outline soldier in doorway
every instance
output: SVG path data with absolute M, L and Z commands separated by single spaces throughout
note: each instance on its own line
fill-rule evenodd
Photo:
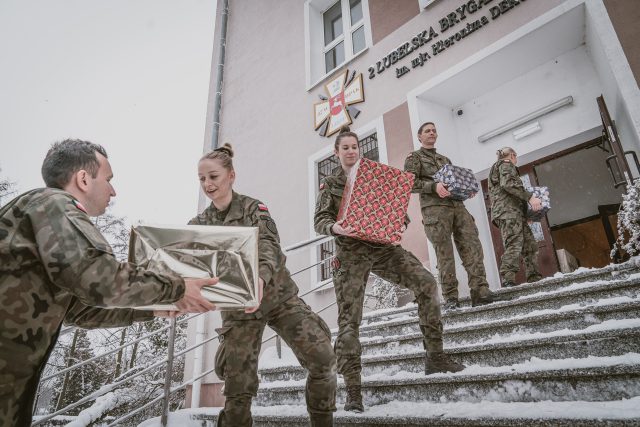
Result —
M 359 339 L 359 328 L 361 324 L 365 289 L 370 271 L 384 279 L 412 290 L 416 298 L 420 326 L 426 351 L 425 374 L 440 372 L 457 372 L 464 369 L 463 365 L 454 361 L 443 349 L 441 314 L 436 281 L 415 256 L 398 245 L 369 243 L 353 237 L 352 227 L 343 227 L 342 221 L 337 220 L 347 175 L 359 158 L 358 136 L 345 127 L 336 138 L 334 152 L 341 165 L 334 174 L 326 178 L 321 187 L 316 206 L 314 220 L 315 229 L 318 233 L 335 236 L 337 251 L 333 264 L 333 280 L 338 308 L 338 334 L 335 344 L 339 373 L 343 375 L 347 391 L 347 399 L 344 409 L 348 411 L 363 412 L 361 385 L 361 345 Z
M 454 309 L 459 307 L 458 292 L 458 281 L 456 276 L 452 237 L 468 276 L 472 306 L 492 303 L 495 298 L 489 288 L 485 271 L 483 250 L 478 235 L 478 230 L 474 219 L 465 207 L 462 201 L 450 199 L 450 194 L 445 185 L 434 180 L 433 176 L 443 165 L 452 164 L 448 158 L 437 152 L 435 146 L 438 136 L 435 124 L 430 121 L 421 125 L 417 135 L 422 147 L 418 150 L 410 153 L 405 162 L 405 170 L 414 174 L 416 178 L 412 191 L 419 194 L 424 227 L 427 238 L 431 241 L 436 253 L 439 277 L 446 309 Z
M 501 258 L 500 273 L 503 287 L 516 286 L 515 277 L 520 268 L 520 259 L 523 257 L 527 282 L 535 282 L 542 278 L 539 272 L 537 263 L 538 245 L 526 220 L 527 204 L 531 205 L 532 211 L 539 211 L 541 207 L 541 201 L 524 188 L 517 166 L 517 155 L 514 149 L 510 147 L 506 147 L 497 151 L 498 161 L 491 167 L 488 183 L 489 193 L 491 204 L 491 212 L 492 222 L 500 228 L 504 246 L 504 253 Z

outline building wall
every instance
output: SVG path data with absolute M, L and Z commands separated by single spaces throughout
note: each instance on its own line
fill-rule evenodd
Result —
M 640 7 L 636 1 L 620 0 L 605 0 L 604 3 L 609 16 L 628 62 L 635 77 L 636 82 L 640 82 L 640 27 L 638 24 L 640 21 Z
M 278 226 L 283 247 L 314 237 L 312 221 L 316 187 L 312 164 L 322 155 L 331 153 L 334 139 L 321 136 L 314 130 L 313 106 L 325 92 L 324 84 L 347 68 L 363 74 L 365 102 L 357 105 L 361 112 L 350 128 L 359 133 L 377 130 L 382 160 L 400 168 L 407 154 L 418 146 L 415 134 L 422 121 L 435 120 L 440 136 L 437 147 L 458 164 L 474 169 L 479 179 L 485 178 L 499 146 L 515 145 L 524 163 L 594 138 L 599 134 L 599 117 L 594 98 L 603 92 L 627 147 L 638 147 L 640 128 L 640 97 L 632 69 L 637 73 L 637 32 L 628 18 L 638 12 L 622 0 L 527 0 L 494 19 L 489 9 L 501 3 L 494 0 L 449 28 L 443 28 L 441 21 L 468 1 L 440 0 L 421 10 L 418 1 L 365 0 L 373 44 L 336 72 L 310 84 L 307 74 L 305 3 L 299 0 L 271 2 L 232 0 L 229 14 L 220 137 L 220 142 L 232 142 L 235 151 L 236 191 L 264 201 Z M 480 144 L 478 135 L 569 94 L 574 103 L 540 119 L 541 131 L 517 142 L 509 133 Z M 422 229 L 417 201 L 414 195 L 410 207 L 412 222 L 402 243 L 433 271 L 436 259 Z M 481 195 L 465 203 L 476 219 L 483 244 L 489 281 L 493 288 L 498 286 L 497 268 L 484 204 Z M 432 41 L 370 79 L 368 69 L 413 37 L 431 28 L 438 34 Z M 484 16 L 487 23 L 467 37 L 455 41 L 445 50 L 435 54 L 432 45 L 449 37 Z M 291 272 L 305 267 L 316 259 L 315 249 L 304 249 L 288 254 L 288 265 Z M 331 291 L 312 292 L 305 300 L 316 310 L 334 301 Z M 303 292 L 316 285 L 317 273 L 304 273 L 294 277 Z M 332 328 L 337 324 L 334 307 L 322 314 Z M 412 67 L 412 60 L 420 53 L 429 55 L 424 65 Z M 466 277 L 458 261 L 462 295 L 466 293 Z M 397 79 L 396 69 L 406 66 L 410 71 Z M 220 322 L 212 317 L 210 329 Z M 613 28 L 606 11 L 612 11 Z M 212 125 L 209 111 L 207 126 Z

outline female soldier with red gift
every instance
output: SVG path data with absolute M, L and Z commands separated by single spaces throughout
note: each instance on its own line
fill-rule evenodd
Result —
M 398 245 L 373 243 L 356 239 L 352 227 L 343 226 L 343 221 L 337 221 L 347 175 L 360 158 L 358 142 L 358 136 L 347 128 L 343 128 L 335 141 L 334 152 L 341 166 L 334 174 L 326 178 L 321 187 L 316 205 L 314 221 L 315 230 L 319 233 L 335 236 L 337 251 L 333 264 L 333 280 L 339 312 L 338 317 L 339 332 L 335 344 L 339 373 L 343 375 L 347 391 L 346 411 L 363 412 L 361 381 L 361 346 L 359 340 L 359 327 L 361 323 L 365 289 L 370 271 L 383 279 L 412 290 L 416 298 L 420 325 L 426 351 L 425 374 L 462 371 L 464 366 L 452 360 L 443 350 L 442 327 L 436 281 L 415 256 Z

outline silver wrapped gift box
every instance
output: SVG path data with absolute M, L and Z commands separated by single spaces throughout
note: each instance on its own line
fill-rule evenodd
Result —
M 465 168 L 448 164 L 441 167 L 434 175 L 434 181 L 443 183 L 451 194 L 450 199 L 463 201 L 469 198 L 474 194 L 479 192 L 479 186 L 476 178 L 472 170 Z
M 533 211 L 530 204 L 527 201 L 527 211 L 526 218 L 531 221 L 538 222 L 542 220 L 546 216 L 547 212 L 551 209 L 551 205 L 548 187 L 542 186 L 530 187 L 526 186 L 525 188 L 535 196 L 535 197 L 540 199 L 542 207 L 540 211 Z
M 173 272 L 185 278 L 204 278 L 219 277 L 219 284 L 202 288 L 202 293 L 204 297 L 215 304 L 218 309 L 242 309 L 258 306 L 258 227 L 207 226 L 197 225 L 173 226 L 162 226 L 142 224 L 132 227 L 129 251 L 129 261 L 148 269 L 159 272 Z M 151 306 L 137 307 L 146 310 L 177 310 L 174 304 L 160 304 Z

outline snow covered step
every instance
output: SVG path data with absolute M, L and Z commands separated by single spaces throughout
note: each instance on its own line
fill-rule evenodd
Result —
M 557 359 L 569 357 L 581 359 L 591 356 L 615 356 L 633 352 L 640 352 L 640 319 L 612 320 L 581 330 L 563 330 L 546 333 L 518 334 L 487 337 L 486 341 L 470 345 L 453 347 L 445 346 L 445 350 L 458 361 L 466 365 L 497 366 L 509 365 L 522 362 L 534 357 L 542 359 Z M 421 335 L 414 335 L 394 346 L 383 347 L 363 345 L 363 375 L 368 376 L 384 373 L 392 373 L 401 371 L 423 373 L 425 353 L 422 347 Z M 260 370 L 262 380 L 267 384 L 271 382 L 296 381 L 305 378 L 306 372 L 297 363 Z
M 556 329 L 585 327 L 589 325 L 607 320 L 627 318 L 640 318 L 640 294 L 634 298 L 625 296 L 574 304 L 570 304 L 554 309 L 537 310 L 526 314 L 480 323 L 476 322 L 466 322 L 453 323 L 447 320 L 447 314 L 444 315 L 444 329 L 446 342 L 468 342 L 486 336 L 488 329 L 492 333 L 504 333 L 520 331 L 550 331 Z M 402 336 L 419 332 L 418 317 L 414 314 L 413 316 L 407 315 L 401 318 L 368 325 L 360 330 L 361 340 L 374 339 L 381 336 Z
M 480 402 L 485 400 L 497 402 L 578 401 L 603 401 L 629 399 L 640 396 L 640 353 L 628 353 L 622 356 L 604 357 L 591 356 L 584 359 L 541 360 L 535 357 L 524 363 L 498 367 L 471 366 L 459 373 L 425 375 L 418 373 L 401 371 L 390 374 L 384 373 L 364 377 L 362 382 L 364 403 L 369 406 L 383 404 L 395 401 L 450 402 Z M 287 405 L 298 405 L 304 402 L 305 381 L 287 381 L 289 382 L 262 383 L 254 402 L 258 406 L 269 406 L 276 402 Z M 337 401 L 344 404 L 345 394 L 344 387 L 340 383 Z
M 561 329 L 580 329 L 609 320 L 640 318 L 640 294 L 637 298 L 625 297 L 618 297 L 580 304 L 569 304 L 553 310 L 540 310 L 517 316 L 479 323 L 478 322 L 446 324 L 444 330 L 444 339 L 448 344 L 468 343 L 486 339 L 487 335 L 539 332 L 548 332 Z M 382 336 L 388 339 L 395 337 L 400 340 L 420 333 L 417 315 L 397 320 L 378 323 L 378 329 L 368 329 L 365 334 L 361 329 L 361 340 L 363 344 L 372 341 L 381 340 Z
M 588 282 L 602 282 L 615 280 L 618 281 L 627 279 L 632 275 L 640 272 L 640 257 L 635 257 L 628 261 L 622 264 L 612 265 L 598 269 L 580 269 L 573 273 L 567 274 L 558 274 L 553 277 L 544 279 L 535 283 L 525 284 L 511 288 L 502 288 L 494 291 L 499 295 L 503 296 L 507 299 L 514 299 L 523 296 L 541 292 L 547 292 L 565 288 L 569 285 L 574 284 Z M 377 323 L 381 321 L 385 321 L 401 319 L 407 316 L 415 315 L 416 304 L 412 304 L 398 308 L 378 310 L 363 314 L 363 327 L 369 323 Z M 462 303 L 470 306 L 469 297 L 461 298 Z
M 464 426 L 530 426 L 534 427 L 615 426 L 636 426 L 640 424 L 640 398 L 636 397 L 626 400 L 587 402 L 504 402 L 456 403 L 393 402 L 369 407 L 361 414 L 346 412 L 340 406 L 334 417 L 336 427 L 363 427 Z M 252 407 L 254 427 L 308 427 L 308 416 L 304 405 L 274 405 L 269 407 Z M 169 425 L 188 427 L 213 427 L 220 408 L 204 408 L 199 410 L 185 409 L 169 414 Z M 160 427 L 160 417 L 143 422 L 139 427 Z
M 557 310 L 566 305 L 573 304 L 593 304 L 600 300 L 621 297 L 638 298 L 640 294 L 640 273 L 634 273 L 624 280 L 618 281 L 603 281 L 576 283 L 557 290 L 540 292 L 520 297 L 507 301 L 500 301 L 483 306 L 447 311 L 443 317 L 445 329 L 448 325 L 466 323 L 481 323 L 493 320 L 508 319 L 524 315 L 538 310 Z
M 610 300 L 618 298 L 622 302 L 640 298 L 640 273 L 632 273 L 625 280 L 617 281 L 588 281 L 564 286 L 555 290 L 540 291 L 532 294 L 515 297 L 509 300 L 496 302 L 491 304 L 477 307 L 464 307 L 460 309 L 445 311 L 442 316 L 443 325 L 445 329 L 462 324 L 478 325 L 489 320 L 512 319 L 529 315 L 538 311 L 556 312 L 564 306 L 572 305 L 577 308 L 580 306 L 597 305 L 599 300 Z M 360 337 L 377 336 L 388 333 L 395 335 L 410 333 L 418 330 L 416 325 L 417 317 L 415 304 L 411 304 L 400 309 L 395 309 L 394 316 L 390 318 L 386 316 L 371 318 L 368 323 L 362 325 L 360 329 Z M 332 334 L 337 335 L 337 329 L 333 329 Z M 510 291 L 510 289 L 500 292 Z

